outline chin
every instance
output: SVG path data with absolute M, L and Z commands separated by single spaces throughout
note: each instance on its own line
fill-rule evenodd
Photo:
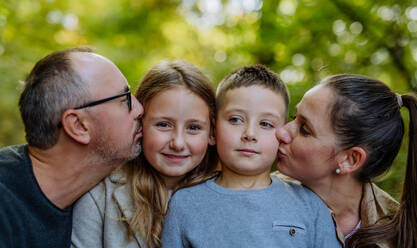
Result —
M 172 177 L 172 178 L 184 176 L 187 172 L 179 171 L 167 171 L 162 174 L 165 175 L 167 177 Z

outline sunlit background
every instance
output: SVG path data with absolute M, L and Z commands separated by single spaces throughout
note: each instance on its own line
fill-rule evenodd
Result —
M 385 82 L 399 94 L 417 89 L 417 1 L 322 0 L 138 0 L 0 0 L 0 146 L 24 143 L 24 133 L 17 106 L 18 99 L 23 81 L 36 61 L 54 50 L 81 45 L 95 46 L 97 52 L 113 60 L 129 80 L 131 86 L 135 87 L 148 69 L 162 59 L 184 59 L 197 65 L 217 84 L 226 74 L 244 65 L 263 63 L 279 74 L 291 91 L 291 112 L 306 90 L 327 75 L 338 73 L 351 73 L 362 74 L 377 78 Z M 380 185 L 398 198 L 407 154 L 401 152 L 393 168 Z M 408 121 L 408 114 L 404 112 L 404 118 Z M 407 144 L 405 140 L 403 151 Z

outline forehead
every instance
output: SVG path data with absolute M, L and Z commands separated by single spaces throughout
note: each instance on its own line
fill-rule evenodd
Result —
M 278 93 L 274 92 L 274 91 L 259 85 L 254 85 L 247 87 L 241 87 L 232 89 L 227 92 L 224 97 L 223 103 L 220 110 L 224 110 L 226 111 L 230 109 L 237 108 L 249 111 L 256 112 L 267 112 L 276 113 L 282 118 L 284 118 L 286 107 L 283 97 Z
M 330 113 L 332 104 L 335 99 L 335 95 L 333 91 L 329 88 L 321 85 L 314 87 L 305 93 L 301 101 L 297 106 L 297 114 L 301 115 L 310 121 L 315 129 L 319 132 L 321 131 L 328 132 L 332 130 L 330 120 Z
M 96 97 L 106 97 L 110 95 L 122 92 L 128 85 L 126 79 L 117 67 L 111 61 L 104 57 L 93 53 L 83 52 L 75 52 L 70 54 L 71 62 L 74 69 L 84 82 L 89 86 L 91 94 Z
M 168 117 L 176 118 L 188 116 L 200 117 L 203 116 L 208 118 L 209 112 L 209 108 L 206 102 L 199 96 L 193 92 L 183 87 L 174 87 L 160 92 L 151 98 L 148 102 L 144 103 L 145 109 L 145 116 L 152 116 L 163 115 Z

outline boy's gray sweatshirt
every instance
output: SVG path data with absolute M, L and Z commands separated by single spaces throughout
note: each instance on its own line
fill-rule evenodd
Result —
M 164 222 L 162 237 L 163 247 L 168 248 L 174 247 L 217 248 L 224 247 L 228 248 L 239 247 L 253 248 L 257 247 L 268 248 L 306 248 L 310 247 L 325 248 L 336 248 L 342 246 L 337 239 L 333 220 L 327 207 L 318 196 L 308 189 L 296 183 L 289 182 L 273 177 L 273 182 L 266 188 L 258 190 L 232 190 L 217 185 L 212 179 L 198 185 L 180 190 L 174 194 L 170 201 L 168 214 Z

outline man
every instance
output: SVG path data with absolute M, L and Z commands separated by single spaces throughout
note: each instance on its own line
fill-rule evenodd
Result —
M 72 216 L 72 204 L 81 196 L 117 167 L 140 154 L 140 139 L 142 135 L 139 119 L 143 113 L 143 107 L 130 92 L 126 79 L 115 65 L 109 60 L 85 48 L 78 47 L 52 53 L 38 62 L 29 75 L 19 102 L 19 106 L 26 133 L 27 145 L 7 147 L 0 150 L 0 247 L 70 247 Z

